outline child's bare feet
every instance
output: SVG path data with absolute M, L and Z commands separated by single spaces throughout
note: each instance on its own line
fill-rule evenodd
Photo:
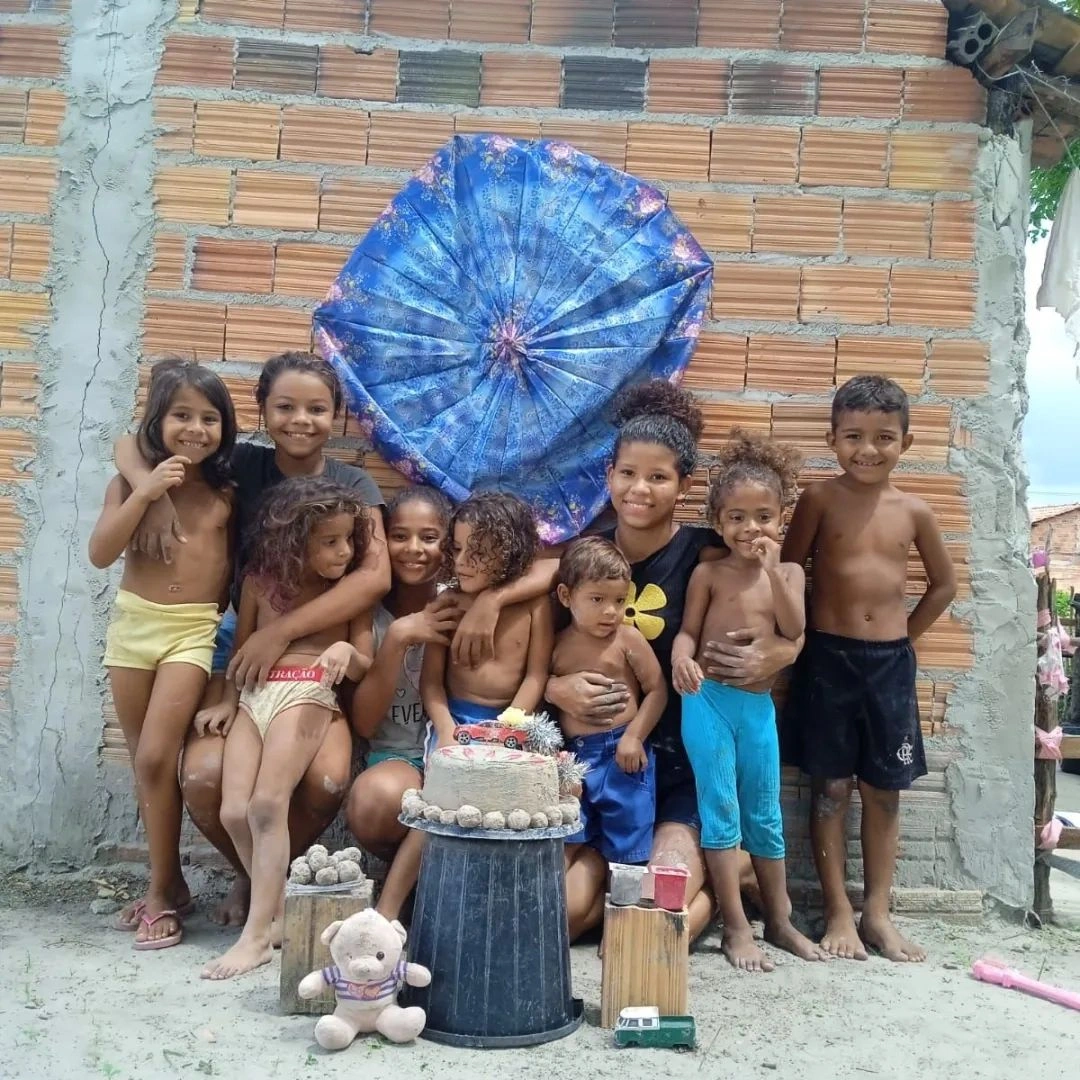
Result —
M 207 966 L 201 974 L 202 979 L 223 980 L 243 974 L 269 962 L 273 956 L 273 950 L 269 937 L 259 939 L 242 935 L 239 941 L 221 957 Z
M 775 925 L 766 924 L 764 937 L 769 943 L 806 961 L 824 961 L 831 958 L 824 948 L 815 944 L 797 930 L 789 919 Z
M 741 971 L 754 972 L 772 972 L 776 966 L 757 945 L 754 940 L 752 930 L 748 927 L 744 930 L 740 929 L 732 931 L 725 928 L 721 946 L 723 954 L 734 967 Z
M 250 898 L 250 881 L 247 876 L 238 874 L 224 899 L 208 914 L 211 921 L 221 926 L 243 926 L 247 917 Z
M 864 914 L 861 918 L 858 933 L 867 946 L 893 962 L 909 962 L 916 963 L 924 961 L 927 956 L 926 949 L 902 936 L 888 916 L 875 917 Z
M 826 930 L 820 944 L 822 949 L 830 956 L 842 959 L 867 960 L 867 954 L 854 920 L 853 914 L 849 911 L 841 915 L 833 916 L 827 920 Z

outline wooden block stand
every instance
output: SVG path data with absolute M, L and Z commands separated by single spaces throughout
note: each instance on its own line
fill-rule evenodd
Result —
M 311 888 L 288 885 L 286 889 L 279 999 L 281 1012 L 285 1014 L 315 1014 L 332 1013 L 336 1004 L 334 991 L 328 988 L 314 999 L 302 1000 L 296 991 L 300 981 L 311 972 L 332 965 L 329 949 L 320 942 L 320 935 L 331 922 L 344 919 L 371 906 L 373 886 L 371 880 L 364 880 L 344 885 Z
M 685 1015 L 688 1011 L 688 966 L 689 934 L 687 913 L 637 906 L 615 906 L 608 900 L 605 905 L 601 1001 L 601 1027 L 614 1028 L 623 1007 L 655 1005 L 662 1015 Z

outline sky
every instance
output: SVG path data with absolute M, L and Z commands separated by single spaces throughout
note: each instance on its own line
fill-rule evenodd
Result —
M 1023 444 L 1030 484 L 1028 494 L 1029 507 L 1080 501 L 1080 467 L 1078 463 L 1077 444 L 1080 433 L 1080 353 L 1074 354 L 1075 347 L 1066 336 L 1062 317 L 1052 309 L 1037 310 L 1035 303 L 1048 241 L 1044 239 L 1028 245 L 1026 274 L 1027 320 L 1031 341 L 1026 374 L 1030 401 L 1023 428 Z

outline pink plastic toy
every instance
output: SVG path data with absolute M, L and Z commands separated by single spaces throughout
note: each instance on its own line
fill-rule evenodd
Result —
M 673 911 L 681 911 L 685 904 L 685 894 L 689 871 L 686 867 L 653 865 L 648 868 L 654 883 L 654 902 L 657 907 Z
M 973 965 L 972 974 L 977 980 L 1013 989 L 1080 1011 L 1080 994 L 1053 986 L 1027 976 L 996 961 L 982 958 Z

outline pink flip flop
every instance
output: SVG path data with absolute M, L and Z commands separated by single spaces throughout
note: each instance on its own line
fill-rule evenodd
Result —
M 146 914 L 144 909 L 140 917 L 140 923 L 150 928 L 163 918 L 170 917 L 176 918 L 179 925 L 177 930 L 172 934 L 164 938 L 154 940 L 134 941 L 133 948 L 137 951 L 153 951 L 165 949 L 180 944 L 183 938 L 183 927 L 177 912 L 171 909 L 167 909 L 151 917 Z
M 135 902 L 131 910 L 134 921 L 129 923 L 123 920 L 120 913 L 111 925 L 112 929 L 121 932 L 135 932 L 146 909 L 146 903 L 144 897 Z M 182 918 L 186 918 L 195 912 L 195 903 L 193 899 L 176 909 L 176 914 Z

